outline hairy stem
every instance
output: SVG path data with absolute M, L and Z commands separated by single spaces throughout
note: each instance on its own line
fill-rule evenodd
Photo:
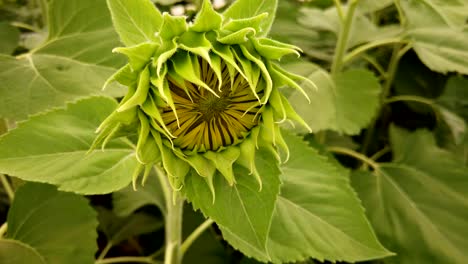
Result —
M 156 171 L 164 194 L 166 203 L 165 218 L 165 229 L 166 235 L 164 264 L 181 264 L 183 255 L 181 251 L 182 237 L 182 223 L 184 199 L 180 195 L 180 194 L 172 189 L 168 181 L 167 177 L 162 168 L 155 166 Z
M 354 16 L 355 11 L 359 0 L 351 0 L 348 7 L 343 23 L 342 23 L 337 45 L 335 50 L 335 54 L 331 69 L 331 73 L 334 74 L 338 73 L 340 71 L 343 64 L 343 58 L 346 52 L 348 44 L 349 36 Z

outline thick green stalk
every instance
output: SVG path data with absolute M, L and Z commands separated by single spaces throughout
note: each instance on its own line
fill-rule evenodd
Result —
M 173 202 L 171 198 L 168 200 L 167 207 L 167 212 L 165 224 L 166 232 L 166 242 L 165 257 L 164 264 L 180 264 L 182 261 L 182 257 L 183 255 L 181 250 L 182 232 L 182 224 L 183 208 L 184 200 L 176 194 Z
M 343 59 L 345 54 L 347 50 L 349 37 L 353 21 L 354 15 L 358 2 L 358 0 L 351 0 L 348 7 L 345 18 L 341 26 L 340 33 L 338 37 L 338 42 L 335 51 L 335 56 L 332 65 L 331 69 L 331 73 L 334 74 L 339 73 L 343 64 Z
M 165 229 L 166 235 L 164 264 L 180 264 L 182 261 L 183 254 L 181 250 L 182 240 L 182 225 L 183 211 L 184 199 L 179 194 L 179 193 L 173 190 L 168 181 L 167 177 L 162 168 L 155 166 L 156 170 L 165 198 L 166 203 L 165 218 Z

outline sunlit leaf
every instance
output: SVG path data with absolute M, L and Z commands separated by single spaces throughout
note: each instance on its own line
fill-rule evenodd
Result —
M 94 132 L 104 118 L 118 106 L 114 100 L 102 97 L 95 97 L 71 104 L 65 109 L 57 110 L 37 115 L 24 122 L 19 124 L 17 128 L 0 137 L 0 173 L 8 174 L 25 180 L 49 183 L 58 185 L 60 190 L 70 191 L 85 194 L 97 194 L 108 193 L 122 188 L 128 185 L 131 180 L 131 175 L 137 162 L 133 154 L 133 150 L 123 143 L 118 141 L 111 143 L 106 147 L 106 151 L 96 150 L 86 155 L 95 137 Z
M 0 54 L 0 116 L 15 119 L 25 119 L 27 115 L 36 113 L 55 106 L 62 106 L 68 101 L 93 94 L 99 94 L 106 79 L 124 62 L 124 58 L 111 52 L 112 48 L 118 45 L 118 38 L 113 29 L 105 0 L 71 0 L 69 1 L 50 1 L 49 6 L 49 36 L 45 43 L 32 51 L 17 58 Z M 119 95 L 123 94 L 123 88 L 115 89 L 109 88 L 109 93 L 113 95 Z
M 386 259 L 385 263 L 464 263 L 468 257 L 466 251 L 467 244 L 468 206 L 467 192 L 468 188 L 468 168 L 463 164 L 452 154 L 438 147 L 432 134 L 426 130 L 419 130 L 413 133 L 394 127 L 390 130 L 394 155 L 394 162 L 382 164 L 379 172 L 375 174 L 365 173 L 357 173 L 353 177 L 353 184 L 362 199 L 368 215 L 381 241 L 391 250 L 398 254 L 394 257 Z

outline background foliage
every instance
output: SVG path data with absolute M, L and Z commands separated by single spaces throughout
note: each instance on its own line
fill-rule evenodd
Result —
M 189 177 L 184 191 L 191 202 L 184 207 L 184 234 L 185 238 L 208 217 L 216 222 L 185 253 L 184 263 L 211 263 L 300 262 L 330 261 L 382 263 L 463 263 L 467 262 L 468 232 L 468 138 L 466 128 L 468 116 L 468 33 L 467 28 L 468 0 L 352 0 L 348 1 L 316 0 L 304 1 L 280 0 L 270 33 L 271 37 L 299 46 L 304 52 L 300 60 L 292 58 L 282 61 L 283 66 L 312 80 L 318 89 L 305 82 L 303 86 L 311 99 L 310 103 L 294 90 L 285 90 L 293 106 L 313 130 L 313 134 L 285 124 L 284 134 L 292 154 L 288 162 L 277 166 L 269 162 L 272 158 L 267 151 L 257 155 L 260 173 L 265 176 L 261 193 L 254 177 L 239 177 L 236 185 L 232 188 L 220 177 L 215 177 L 216 201 L 213 205 L 211 193 L 200 177 Z M 1 0 L 0 8 L 0 135 L 0 177 L 4 187 L 0 191 L 0 221 L 9 223 L 0 227 L 0 263 L 113 263 L 114 257 L 139 256 L 133 259 L 146 263 L 158 263 L 164 241 L 164 219 L 167 215 L 164 195 L 155 175 L 135 193 L 128 185 L 135 165 L 132 137 L 110 141 L 105 151 L 95 150 L 85 155 L 93 141 L 95 129 L 116 106 L 116 102 L 125 90 L 115 84 L 104 92 L 100 91 L 106 79 L 126 62 L 124 58 L 111 52 L 120 42 L 139 41 L 130 24 L 113 25 L 109 9 L 123 18 L 138 16 L 125 13 L 127 1 L 116 0 L 108 7 L 105 0 Z M 227 14 L 233 18 L 273 11 L 276 1 L 239 1 Z M 201 1 L 152 0 L 160 10 L 193 17 Z M 131 1 L 138 12 L 151 12 L 149 1 Z M 246 176 L 250 173 L 239 166 L 235 174 Z M 222 11 L 228 3 L 215 1 L 215 6 Z M 119 38 L 124 30 L 131 35 L 128 39 Z

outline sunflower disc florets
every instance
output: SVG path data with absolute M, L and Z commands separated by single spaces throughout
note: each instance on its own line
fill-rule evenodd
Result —
M 248 168 L 261 185 L 261 178 L 255 167 L 255 153 L 258 146 L 267 147 L 279 158 L 278 146 L 288 152 L 278 125 L 281 121 L 292 119 L 308 127 L 294 111 L 287 100 L 278 89 L 283 86 L 289 86 L 304 92 L 296 82 L 305 79 L 286 71 L 274 63 L 286 54 L 300 54 L 297 47 L 259 36 L 261 24 L 269 15 L 264 13 L 248 19 L 224 19 L 222 15 L 214 11 L 209 1 L 204 1 L 201 11 L 192 24 L 188 24 L 185 17 L 172 16 L 167 13 L 163 14 L 163 22 L 159 32 L 155 32 L 154 39 L 134 46 L 117 48 L 113 51 L 126 55 L 130 61 L 107 81 L 116 81 L 128 87 L 128 92 L 122 100 L 117 110 L 100 125 L 95 143 L 105 145 L 109 139 L 123 133 L 137 133 L 136 156 L 140 164 L 134 174 L 134 184 L 139 174 L 144 170 L 145 179 L 154 164 L 161 163 L 174 189 L 182 189 L 185 177 L 192 169 L 204 178 L 213 192 L 213 176 L 219 171 L 231 185 L 235 183 L 233 169 L 234 162 Z

